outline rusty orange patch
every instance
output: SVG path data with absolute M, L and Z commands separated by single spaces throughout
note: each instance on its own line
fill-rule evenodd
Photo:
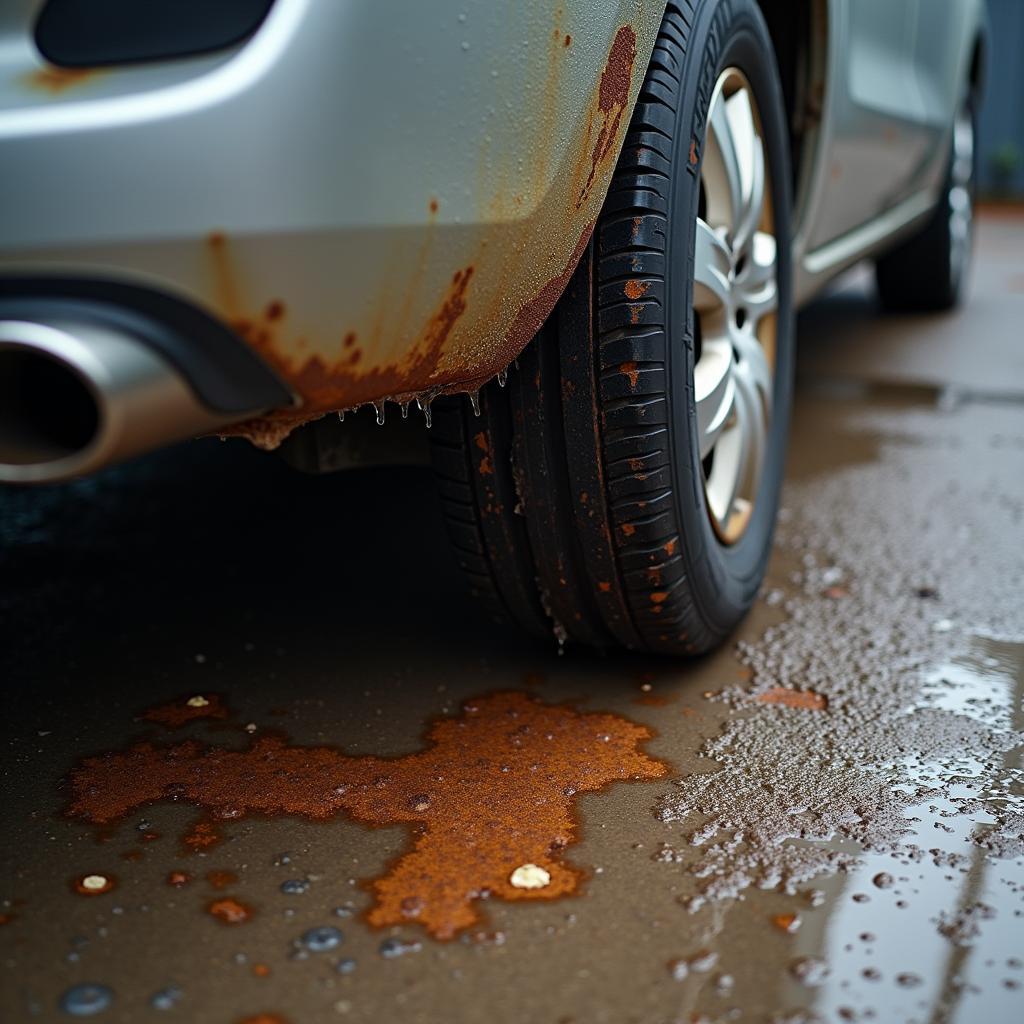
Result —
M 248 749 L 230 750 L 188 740 L 167 747 L 141 742 L 124 751 L 87 758 L 69 775 L 72 798 L 66 814 L 101 825 L 115 823 L 137 808 L 173 797 L 205 809 L 213 819 L 233 819 L 245 814 L 294 815 L 324 822 L 342 813 L 372 826 L 407 824 L 412 834 L 411 848 L 369 887 L 376 897 L 366 919 L 381 928 L 414 920 L 436 938 L 447 939 L 478 921 L 476 901 L 489 895 L 507 900 L 550 899 L 575 891 L 583 872 L 562 862 L 563 850 L 577 839 L 578 827 L 573 811 L 576 794 L 599 791 L 612 782 L 661 778 L 667 767 L 639 749 L 652 732 L 619 716 L 546 704 L 526 694 L 510 691 L 467 701 L 458 718 L 440 718 L 429 728 L 425 750 L 399 758 L 353 757 L 331 747 L 293 747 L 280 735 L 261 735 Z M 511 872 L 523 864 L 535 864 L 549 873 L 550 881 L 539 889 L 519 889 L 510 883 Z M 219 900 L 208 909 L 217 916 L 232 916 L 234 900 Z
M 66 68 L 48 65 L 33 71 L 24 76 L 24 81 L 29 87 L 54 94 L 58 94 L 83 84 L 101 74 L 100 69 L 86 68 Z
M 774 927 L 784 932 L 791 934 L 797 931 L 800 926 L 801 922 L 799 915 L 792 913 L 785 913 L 783 914 L 775 915 L 772 920 Z
M 628 377 L 630 389 L 635 391 L 638 385 L 639 373 L 639 369 L 636 362 L 631 362 L 620 363 L 619 372 Z
M 826 710 L 828 698 L 811 690 L 798 691 L 776 686 L 755 696 L 759 702 L 776 704 L 780 704 L 788 707 L 812 710 Z
M 227 706 L 220 695 L 206 693 L 187 695 L 168 703 L 148 709 L 140 716 L 143 720 L 155 722 L 169 729 L 179 728 L 197 719 L 226 719 L 229 713 Z
M 626 297 L 632 300 L 639 300 L 648 291 L 650 283 L 633 280 L 629 280 L 624 287 L 624 293 Z
M 602 117 L 602 123 L 591 157 L 591 168 L 586 182 L 576 204 L 579 209 L 588 198 L 601 163 L 608 158 L 617 137 L 623 113 L 628 102 L 633 65 L 636 55 L 636 34 L 631 26 L 625 24 L 617 30 L 600 83 L 598 98 L 598 111 Z
M 226 888 L 234 884 L 238 881 L 238 877 L 235 873 L 224 870 L 215 870 L 207 873 L 206 877 L 207 881 L 214 889 L 221 890 Z
M 207 906 L 208 913 L 222 923 L 226 925 L 239 925 L 247 922 L 253 917 L 253 910 L 232 897 L 226 897 L 212 902 Z

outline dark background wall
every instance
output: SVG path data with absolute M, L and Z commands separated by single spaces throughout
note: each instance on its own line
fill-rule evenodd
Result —
M 991 27 L 987 87 L 979 128 L 980 182 L 983 194 L 1010 194 L 1019 198 L 1024 197 L 1024 0 L 987 0 Z M 1000 172 L 999 165 L 1005 162 L 1008 166 Z

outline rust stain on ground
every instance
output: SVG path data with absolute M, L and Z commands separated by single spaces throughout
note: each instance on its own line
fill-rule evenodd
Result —
M 772 922 L 775 928 L 789 934 L 795 933 L 799 929 L 801 922 L 799 915 L 792 913 L 784 913 L 773 916 Z
M 158 723 L 169 729 L 176 729 L 198 719 L 224 719 L 228 717 L 229 711 L 221 696 L 216 694 L 196 694 L 182 697 L 174 701 L 147 709 L 140 717 L 144 720 Z
M 784 687 L 774 687 L 757 695 L 756 699 L 763 703 L 779 704 L 793 708 L 813 710 L 825 710 L 827 706 L 827 698 L 823 695 L 819 694 L 812 690 L 801 691 L 788 689 Z
M 208 883 L 216 890 L 222 890 L 238 882 L 238 877 L 234 872 L 223 870 L 215 870 L 207 873 L 206 878 Z
M 100 70 L 92 68 L 66 68 L 49 65 L 30 72 L 23 77 L 23 81 L 29 88 L 54 94 L 59 94 L 83 84 L 100 76 Z
M 207 907 L 208 913 L 223 924 L 233 926 L 247 923 L 253 917 L 253 910 L 232 897 L 226 897 L 210 902 Z
M 575 892 L 583 873 L 563 861 L 564 850 L 578 839 L 579 827 L 573 808 L 577 794 L 600 791 L 615 781 L 648 780 L 664 777 L 668 767 L 640 750 L 652 731 L 621 717 L 548 704 L 521 692 L 504 692 L 466 701 L 458 718 L 437 718 L 428 730 L 425 750 L 397 758 L 351 757 L 333 747 L 297 747 L 279 735 L 263 735 L 245 749 L 231 750 L 188 740 L 165 747 L 143 742 L 124 750 L 84 759 L 71 773 L 68 816 L 108 827 L 141 807 L 169 799 L 190 803 L 208 812 L 208 833 L 217 832 L 213 820 L 231 820 L 250 814 L 269 816 L 293 815 L 323 822 L 342 814 L 371 826 L 406 825 L 411 832 L 411 847 L 368 887 L 376 898 L 366 917 L 371 925 L 382 927 L 416 921 L 438 939 L 448 939 L 479 921 L 475 901 L 489 896 L 508 900 L 551 899 Z M 514 870 L 525 863 L 539 866 L 551 877 L 541 889 L 518 889 L 509 881 Z M 208 911 L 231 924 L 238 912 L 231 899 L 211 903 Z

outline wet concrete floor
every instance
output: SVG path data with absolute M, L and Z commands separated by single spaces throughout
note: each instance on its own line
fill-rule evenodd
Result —
M 792 452 L 776 553 L 761 600 L 726 650 L 693 663 L 558 650 L 488 624 L 465 594 L 448 550 L 427 469 L 371 470 L 311 479 L 239 443 L 199 442 L 63 488 L 0 491 L 0 609 L 4 763 L 3 862 L 0 878 L 0 1014 L 6 1020 L 253 1022 L 647 1022 L 738 1021 L 1016 1022 L 1024 1018 L 1024 352 L 1024 220 L 983 220 L 972 304 L 952 318 L 881 319 L 859 275 L 804 314 Z

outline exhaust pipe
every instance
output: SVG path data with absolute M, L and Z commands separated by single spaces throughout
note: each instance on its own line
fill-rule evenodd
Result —
M 266 389 L 247 407 L 219 411 L 200 399 L 186 375 L 154 347 L 115 324 L 58 314 L 52 317 L 0 319 L 0 481 L 19 483 L 53 482 L 90 473 L 106 465 L 259 415 L 276 404 L 287 404 L 287 392 L 283 401 L 268 402 Z

